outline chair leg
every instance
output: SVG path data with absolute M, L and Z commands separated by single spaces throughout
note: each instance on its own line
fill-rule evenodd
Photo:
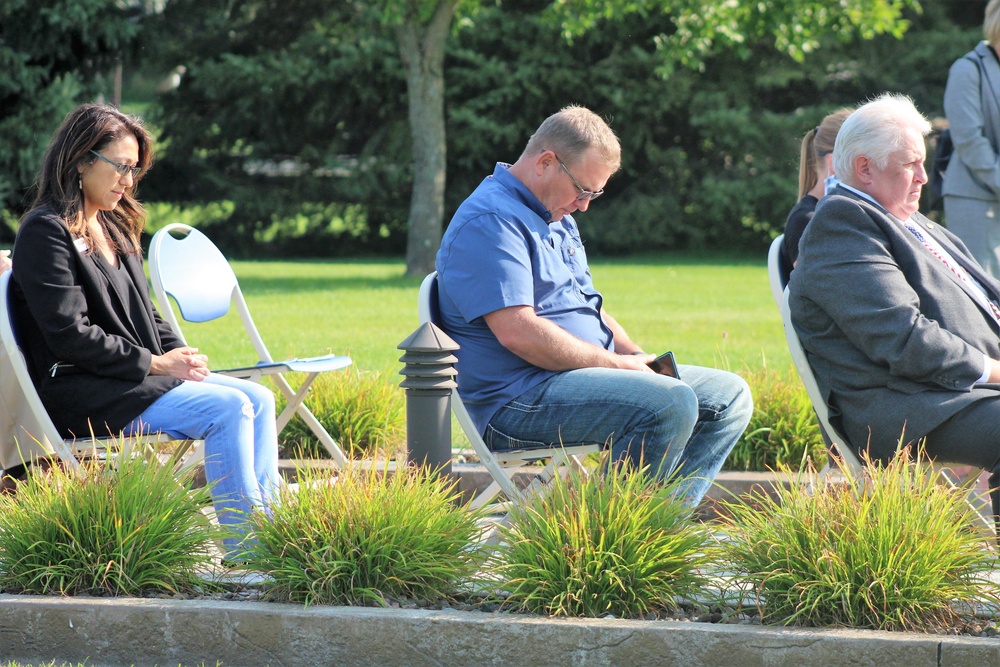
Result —
M 338 466 L 343 466 L 347 464 L 347 458 L 343 451 L 305 404 L 304 399 L 318 374 L 312 373 L 305 379 L 298 391 L 294 392 L 289 384 L 280 373 L 269 376 L 284 396 L 288 404 L 277 419 L 277 427 L 279 435 L 293 414 L 298 414 L 321 442 Z
M 285 427 L 290 419 L 297 411 L 299 406 L 303 404 L 305 397 L 308 393 L 313 382 L 318 375 L 314 373 L 308 376 L 296 392 L 293 392 L 290 386 L 281 374 L 277 374 L 273 376 L 273 380 L 279 388 L 286 399 L 286 407 L 276 419 L 277 427 L 279 432 Z
M 486 505 L 502 491 L 497 481 L 493 481 L 471 501 L 470 506 L 469 504 L 470 509 L 477 509 Z
M 347 458 L 337 442 L 333 439 L 322 425 L 304 403 L 300 403 L 296 410 L 297 413 L 321 442 L 338 466 L 344 467 L 347 463 Z
M 994 521 L 998 543 L 1000 547 L 1000 471 L 993 471 L 990 476 L 988 483 Z

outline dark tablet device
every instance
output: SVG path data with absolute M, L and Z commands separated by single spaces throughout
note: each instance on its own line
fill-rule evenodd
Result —
M 672 352 L 669 351 L 657 357 L 657 358 L 648 364 L 655 372 L 673 377 L 680 380 L 679 374 L 675 360 Z

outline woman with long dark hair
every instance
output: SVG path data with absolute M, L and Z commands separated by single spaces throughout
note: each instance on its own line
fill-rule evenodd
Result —
M 185 345 L 153 307 L 143 269 L 140 236 L 145 223 L 145 211 L 135 196 L 136 185 L 153 163 L 153 141 L 139 120 L 108 106 L 88 104 L 71 111 L 54 136 L 43 161 L 33 205 L 21 221 L 14 248 L 15 264 L 12 277 L 11 313 L 38 391 L 52 420 L 65 437 L 161 431 L 180 438 L 205 439 L 206 474 L 220 522 L 238 529 L 225 543 L 231 556 L 238 550 L 239 535 L 249 512 L 268 509 L 278 484 L 274 394 L 259 384 L 209 373 L 206 356 Z M 0 451 L 0 463 L 7 469 L 28 463 L 43 453 L 21 442 L 18 447 Z

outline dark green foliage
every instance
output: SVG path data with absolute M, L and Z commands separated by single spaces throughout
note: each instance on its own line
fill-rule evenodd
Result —
M 138 5 L 97 0 L 1 0 L 0 5 L 0 211 L 8 222 L 19 215 L 27 204 L 28 191 L 38 169 L 49 138 L 66 113 L 78 103 L 102 92 L 109 98 L 112 92 L 110 82 L 115 61 L 129 61 L 138 33 L 142 9 Z M 0 241 L 9 241 L 10 230 L 4 225 L 0 232 Z
M 644 250 L 712 248 L 761 251 L 780 229 L 796 197 L 799 142 L 803 134 L 829 112 L 888 90 L 908 92 L 929 117 L 939 117 L 948 66 L 980 38 L 981 9 L 965 11 L 943 0 L 922 2 L 923 13 L 907 12 L 910 28 L 902 40 L 889 36 L 847 42 L 831 33 L 800 64 L 774 47 L 772 37 L 751 39 L 738 50 L 707 57 L 698 68 L 676 68 L 664 79 L 655 39 L 674 30 L 669 17 L 658 11 L 617 16 L 566 42 L 560 26 L 542 18 L 546 2 L 515 0 L 498 5 L 488 3 L 456 24 L 446 60 L 447 169 L 446 218 L 499 161 L 513 161 L 540 120 L 568 103 L 584 104 L 609 119 L 623 142 L 623 169 L 607 184 L 607 195 L 580 218 L 590 251 L 608 255 Z M 371 7 L 311 0 L 259 0 L 235 4 L 222 0 L 171 0 L 161 20 L 149 23 L 147 62 L 163 69 L 182 64 L 187 68 L 179 89 L 163 96 L 151 112 L 169 145 L 144 184 L 145 198 L 195 202 L 222 199 L 234 202 L 232 214 L 206 227 L 227 253 L 308 256 L 402 252 L 412 176 L 405 85 L 393 33 L 358 29 Z M 266 176 L 263 172 L 284 163 L 294 175 Z
M 890 36 L 846 44 L 832 38 L 800 64 L 761 42 L 751 43 L 749 60 L 727 53 L 706 60 L 700 70 L 676 68 L 666 81 L 659 76 L 653 37 L 664 30 L 664 16 L 628 16 L 605 22 L 568 44 L 560 44 L 558 27 L 544 23 L 530 3 L 515 3 L 482 11 L 472 20 L 473 28 L 457 33 L 447 75 L 450 104 L 449 145 L 449 204 L 454 208 L 498 160 L 513 161 L 538 121 L 567 103 L 585 104 L 609 119 L 623 142 L 623 169 L 608 182 L 607 195 L 578 218 L 589 250 L 603 254 L 665 249 L 724 248 L 765 250 L 768 240 L 780 231 L 796 197 L 799 147 L 802 135 L 834 108 L 854 105 L 885 90 L 901 90 L 913 95 L 919 107 L 932 117 L 940 115 L 944 84 L 951 61 L 978 41 L 979 27 L 962 31 L 947 20 L 944 3 L 926 3 L 923 15 L 910 15 L 913 24 L 903 41 Z
M 226 252 L 248 255 L 256 248 L 293 256 L 355 255 L 366 250 L 398 252 L 405 242 L 405 213 L 409 200 L 409 137 L 406 124 L 405 85 L 392 40 L 349 30 L 352 8 L 300 0 L 264 0 L 235 6 L 218 0 L 172 0 L 160 20 L 151 27 L 150 38 L 170 37 L 159 55 L 163 62 L 186 67 L 180 87 L 162 96 L 153 116 L 170 146 L 145 186 L 146 197 L 183 201 L 231 200 L 236 208 L 226 220 L 203 227 Z

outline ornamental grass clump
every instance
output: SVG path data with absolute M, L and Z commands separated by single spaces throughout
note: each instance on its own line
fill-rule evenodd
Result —
M 679 597 L 690 600 L 709 583 L 704 573 L 715 552 L 708 529 L 691 519 L 692 511 L 675 497 L 677 482 L 665 485 L 648 477 L 647 471 L 613 465 L 605 475 L 576 473 L 553 481 L 551 493 L 511 509 L 507 526 L 502 527 L 497 571 L 509 594 L 506 604 L 516 610 L 555 616 L 590 617 L 606 616 L 636 618 L 677 609 Z
M 987 599 L 997 603 L 988 576 L 997 561 L 973 523 L 975 512 L 965 500 L 968 489 L 941 484 L 932 466 L 920 456 L 915 463 L 906 449 L 883 466 L 867 462 L 863 479 L 848 475 L 844 482 L 811 488 L 803 483 L 776 489 L 775 498 L 759 491 L 750 504 L 728 503 L 728 518 L 724 519 L 727 555 L 738 578 L 753 586 L 764 622 L 789 625 L 830 626 L 885 630 L 940 629 L 956 621 L 958 614 L 952 603 L 968 606 Z
M 728 457 L 725 465 L 725 469 L 763 471 L 783 467 L 798 471 L 803 460 L 819 461 L 825 458 L 825 447 L 816 416 L 806 392 L 790 367 L 784 374 L 765 367 L 747 373 L 746 378 L 754 396 L 754 408 L 749 425 Z
M 350 368 L 337 373 L 326 373 L 318 376 L 310 389 L 308 404 L 312 412 L 349 457 L 370 457 L 380 452 L 393 452 L 405 441 L 405 396 L 397 384 L 390 383 L 382 373 L 360 371 Z M 328 453 L 306 424 L 296 414 L 279 435 L 285 456 L 328 457 Z M 287 402 L 277 393 L 277 406 L 279 414 Z
M 269 598 L 306 604 L 371 605 L 384 606 L 400 600 L 437 601 L 453 598 L 459 586 L 470 581 L 480 565 L 479 535 L 481 515 L 459 504 L 454 482 L 419 468 L 399 465 L 396 471 L 387 473 L 352 465 L 338 471 L 336 480 L 319 479 L 317 472 L 299 470 L 299 490 L 284 488 L 272 516 L 254 518 L 256 543 L 249 547 L 249 565 L 272 578 L 267 590 Z
M 85 462 L 86 479 L 58 467 L 30 475 L 26 482 L 19 483 L 16 494 L 0 496 L 0 587 L 6 592 L 71 595 L 78 594 L 122 596 L 139 596 L 153 592 L 194 593 L 203 591 L 206 583 L 197 573 L 209 569 L 211 541 L 220 536 L 201 509 L 212 502 L 207 488 L 191 489 L 191 474 L 176 478 L 169 468 L 138 458 L 116 459 L 114 466 L 95 461 Z

